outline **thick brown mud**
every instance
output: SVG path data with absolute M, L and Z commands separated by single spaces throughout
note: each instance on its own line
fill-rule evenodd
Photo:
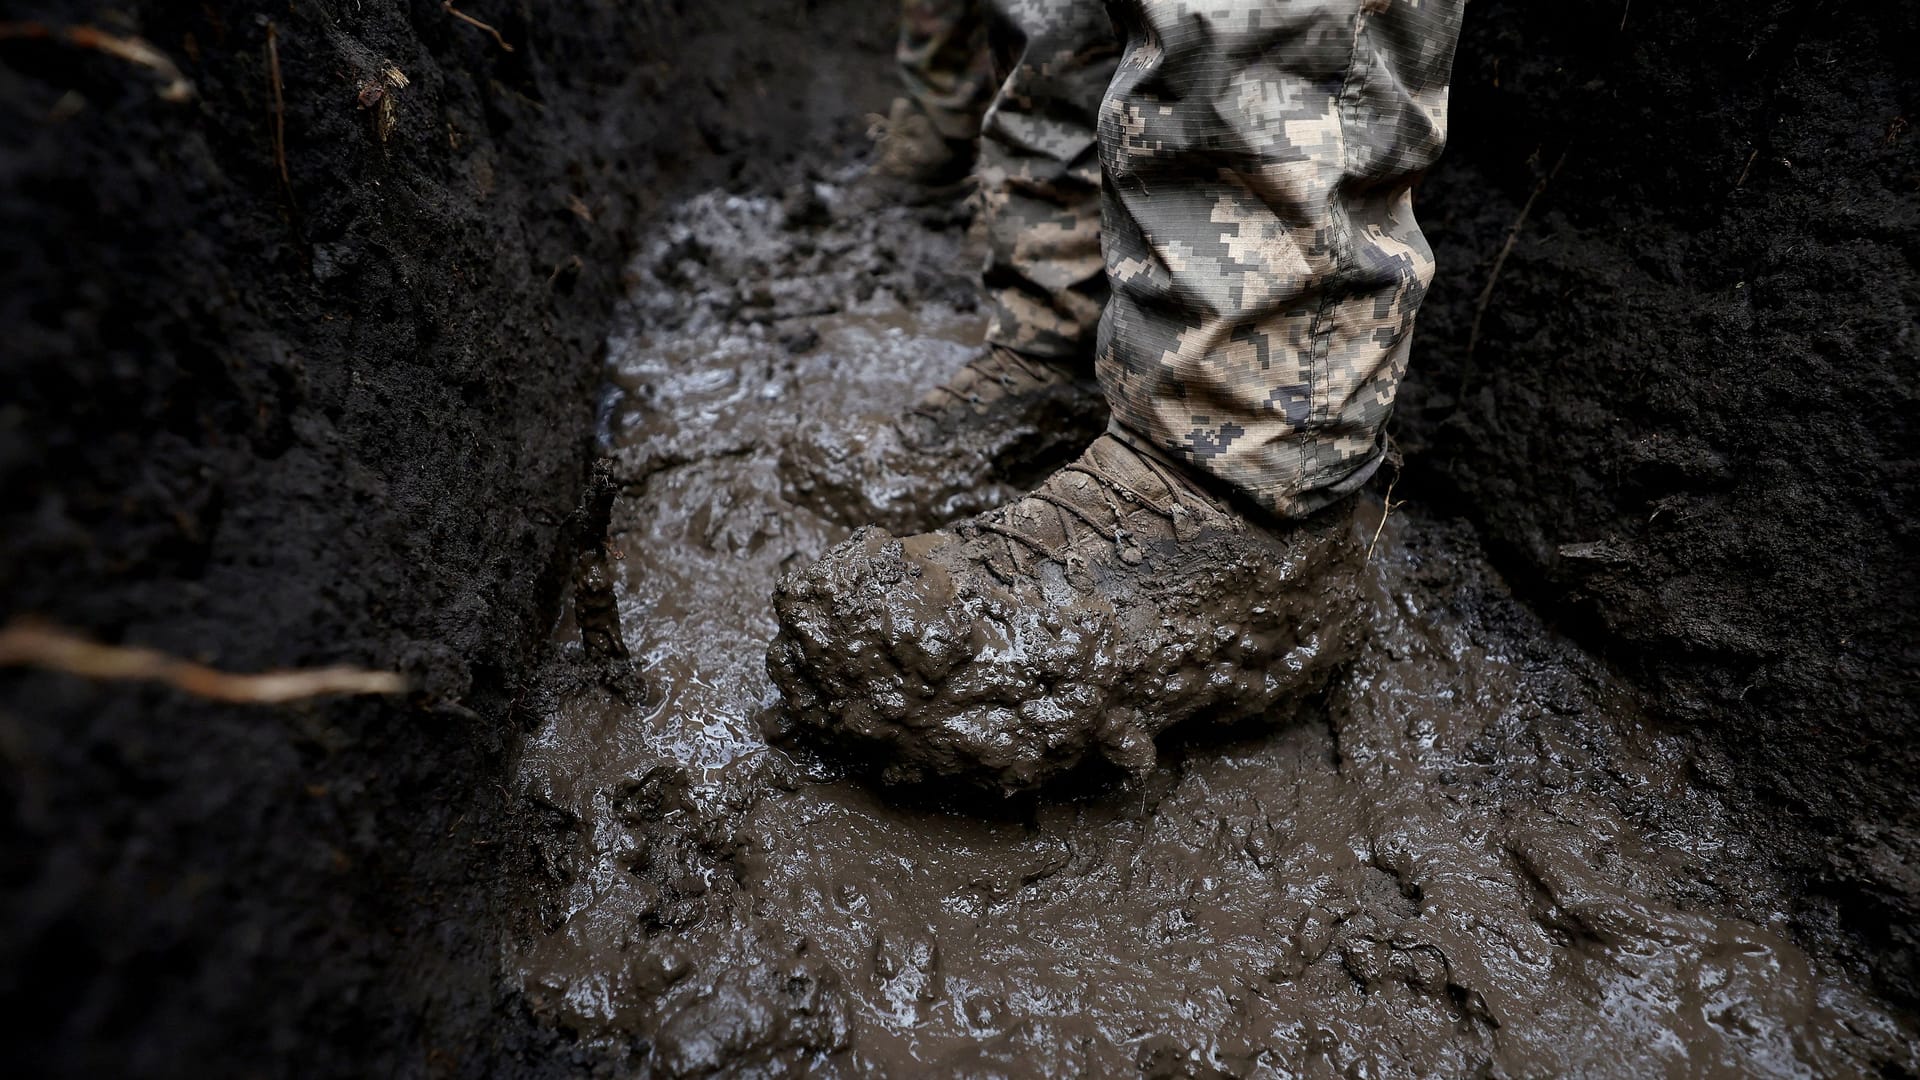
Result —
M 1371 637 L 1316 710 L 1286 724 L 1163 744 L 1149 776 L 1065 797 L 947 807 L 900 801 L 835 766 L 767 746 L 760 725 L 779 703 L 764 666 L 774 580 L 847 532 L 784 498 L 778 462 L 798 423 L 885 414 L 967 359 L 977 338 L 962 230 L 931 228 L 908 210 L 837 218 L 841 187 L 826 181 L 763 197 L 708 193 L 675 208 L 635 265 L 628 333 L 614 337 L 603 433 L 624 489 L 612 516 L 621 612 L 645 692 L 606 690 L 569 643 L 533 703 L 542 713 L 512 784 L 542 812 L 537 853 L 548 877 L 505 954 L 538 1019 L 569 1032 L 624 1073 L 783 1075 L 1851 1075 L 1919 1070 L 1912 1024 L 1788 940 L 1786 892 L 1718 798 L 1726 763 L 1648 723 L 1629 688 L 1514 602 L 1465 527 L 1409 505 L 1388 518 L 1363 574 Z

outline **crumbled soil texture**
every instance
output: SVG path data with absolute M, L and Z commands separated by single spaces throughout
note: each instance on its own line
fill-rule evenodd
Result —
M 1663 719 L 1715 746 L 1733 768 L 1697 778 L 1733 798 L 1761 847 L 1795 875 L 1794 932 L 1866 969 L 1909 1004 L 1920 997 L 1920 740 L 1914 739 L 1920 690 L 1920 560 L 1916 560 L 1916 377 L 1920 367 L 1920 79 L 1920 5 L 1821 0 L 1718 4 L 1473 2 L 1456 70 L 1450 149 L 1418 197 L 1439 260 L 1397 426 L 1411 463 L 1408 489 L 1474 519 L 1515 588 L 1649 692 Z
M 1149 776 L 1063 798 L 906 803 L 831 763 L 768 747 L 759 728 L 780 702 L 763 665 L 774 579 L 846 532 L 784 498 L 778 457 L 804 419 L 872 425 L 968 356 L 981 327 L 962 284 L 933 271 L 967 264 L 958 230 L 929 231 L 907 211 L 836 217 L 842 171 L 775 197 L 707 193 L 672 209 L 636 267 L 636 297 L 614 344 L 606 439 L 624 490 L 612 513 L 625 627 L 647 687 L 605 690 L 578 645 L 567 644 L 531 705 L 543 713 L 513 781 L 544 821 L 536 849 L 549 877 L 507 953 L 532 1010 L 616 1071 L 648 1075 L 1838 1075 L 1915 1070 L 1915 1020 L 1865 993 L 1853 972 L 1805 952 L 1790 936 L 1791 886 L 1758 855 L 1734 806 L 1696 778 L 1726 767 L 1689 739 L 1649 723 L 1632 688 L 1513 600 L 1466 527 L 1404 505 L 1387 521 L 1365 571 L 1369 643 L 1305 719 L 1166 740 Z
M 0 618 L 35 614 L 106 640 L 155 647 L 239 670 L 345 662 L 406 670 L 421 688 L 409 701 L 248 710 L 211 706 L 167 692 L 0 671 L 0 1010 L 8 1019 L 8 1075 L 340 1076 L 565 1072 L 571 1065 L 497 988 L 496 920 L 526 863 L 501 781 L 519 734 L 508 708 L 550 630 L 564 580 L 554 556 L 587 472 L 604 333 L 639 220 L 678 185 L 780 175 L 797 148 L 862 138 L 848 99 L 877 96 L 878 64 L 832 72 L 774 62 L 830 42 L 877 55 L 887 32 L 860 13 L 808 12 L 790 3 L 526 5 L 476 0 L 455 6 L 498 30 L 505 44 L 432 2 L 118 3 L 22 0 L 0 16 L 0 364 Z M 24 21 L 139 37 L 178 66 L 192 93 L 168 93 L 171 79 L 119 55 L 21 30 Z

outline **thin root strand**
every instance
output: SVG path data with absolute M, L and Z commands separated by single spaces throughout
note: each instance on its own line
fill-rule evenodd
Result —
M 75 46 L 104 53 L 148 69 L 164 79 L 157 95 L 164 101 L 179 103 L 189 100 L 194 94 L 194 86 L 172 59 L 141 38 L 115 36 L 88 24 L 57 29 L 40 22 L 0 22 L 0 40 L 63 40 Z
M 294 202 L 286 149 L 286 135 L 284 89 L 278 47 L 277 27 L 270 19 L 266 25 L 266 44 L 273 105 L 273 151 L 281 188 L 291 214 L 294 210 Z
M 1395 474 L 1383 498 L 1382 512 L 1363 559 L 1363 566 L 1370 563 L 1387 521 L 1396 506 L 1404 504 L 1404 500 L 1397 505 L 1392 499 L 1392 493 L 1399 477 Z
M 398 673 L 341 666 L 278 671 L 250 675 L 224 672 L 152 649 L 102 644 L 36 621 L 18 619 L 0 630 L 0 667 L 27 667 L 107 681 L 144 681 L 164 683 L 190 695 L 225 703 L 266 705 L 287 703 L 334 695 L 395 695 L 408 691 L 408 681 Z
M 496 28 L 485 22 L 458 10 L 451 0 L 443 0 L 443 10 L 455 18 L 481 30 L 490 35 L 502 51 L 512 53 L 513 49 Z
M 1471 323 L 1464 366 L 1470 371 L 1472 362 L 1481 332 L 1482 323 L 1506 260 L 1512 251 L 1534 205 L 1563 167 L 1568 156 L 1564 149 L 1550 170 L 1541 176 L 1513 222 L 1491 268 L 1487 282 L 1479 296 Z

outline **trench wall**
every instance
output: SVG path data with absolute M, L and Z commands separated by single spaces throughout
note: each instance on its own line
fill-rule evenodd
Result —
M 1636 679 L 1663 716 L 1699 736 L 1692 777 L 1743 807 L 1757 844 L 1797 874 L 1806 889 L 1792 919 L 1799 935 L 1873 971 L 1882 988 L 1912 1003 L 1920 970 L 1920 799 L 1916 799 L 1915 359 L 1920 346 L 1920 110 L 1912 60 L 1920 46 L 1920 7 L 1910 4 L 1785 0 L 1740 4 L 1474 1 L 1459 55 L 1450 150 L 1419 196 L 1440 263 L 1398 423 L 1415 488 L 1431 503 L 1458 508 L 1475 519 L 1516 588 Z
M 492 30 L 455 18 L 436 0 L 97 4 L 24 0 L 0 16 L 0 371 L 0 616 L 36 615 L 109 641 L 150 646 L 242 671 L 340 662 L 406 670 L 421 688 L 411 698 L 265 710 L 215 706 L 170 692 L 0 671 L 0 998 L 15 1075 L 520 1075 L 569 1067 L 495 990 L 497 912 L 525 868 L 502 782 L 520 728 L 513 707 L 561 591 L 556 549 L 590 457 L 601 338 L 644 212 L 680 184 L 780 179 L 796 148 L 860 128 L 807 67 L 776 62 L 828 41 L 861 43 L 864 24 L 792 2 L 547 4 L 477 0 L 455 5 Z M 64 36 L 76 24 L 151 44 L 191 85 Z

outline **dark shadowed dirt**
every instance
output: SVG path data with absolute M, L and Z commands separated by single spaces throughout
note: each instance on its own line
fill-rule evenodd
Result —
M 507 953 L 534 1013 L 625 1068 L 651 1074 L 996 1075 L 1835 1075 L 1916 1070 L 1912 1019 L 1873 1000 L 1845 970 L 1809 956 L 1789 935 L 1790 886 L 1759 858 L 1731 806 L 1691 778 L 1724 765 L 1647 721 L 1632 690 L 1513 601 L 1468 530 L 1411 505 L 1388 521 L 1364 578 L 1373 637 L 1324 702 L 1282 727 L 1170 739 L 1150 776 L 1064 798 L 942 806 L 891 801 L 862 779 L 765 745 L 762 713 L 781 706 L 763 667 L 774 578 L 844 533 L 782 498 L 778 458 L 801 419 L 850 421 L 910 403 L 924 384 L 965 359 L 981 325 L 968 313 L 960 230 L 930 231 L 906 211 L 839 217 L 845 171 L 761 197 L 708 193 L 675 207 L 636 265 L 636 296 L 610 353 L 614 386 L 603 432 L 625 490 L 612 519 L 628 641 L 648 682 L 642 701 L 597 687 L 575 645 L 552 671 L 516 781 L 546 822 L 537 850 L 550 878 Z M 1362 543 L 1380 518 L 1375 500 L 1363 511 Z
M 1477 0 L 1470 8 L 1452 102 L 1454 140 L 1419 197 L 1440 266 L 1398 420 L 1416 490 L 1475 521 L 1516 589 L 1653 694 L 1661 716 L 1725 754 L 1731 771 L 1699 777 L 1736 800 L 1758 843 L 1800 882 L 1791 917 L 1798 932 L 1848 956 L 1909 1003 L 1920 1000 L 1920 750 L 1914 736 L 1920 699 L 1920 580 L 1916 580 L 1916 377 L 1920 364 L 1920 79 L 1920 4 L 1799 0 L 1717 5 Z
M 405 700 L 242 710 L 155 690 L 0 670 L 0 1010 L 10 1034 L 0 1065 L 6 1075 L 352 1076 L 565 1073 L 572 1063 L 497 984 L 497 924 L 528 869 L 503 781 L 519 732 L 510 713 L 554 620 L 565 577 L 555 558 L 587 472 L 606 323 L 646 212 L 678 186 L 780 175 L 796 150 L 859 135 L 864 121 L 844 103 L 878 78 L 879 65 L 815 71 L 775 60 L 827 44 L 874 53 L 886 30 L 790 3 L 525 5 L 479 0 L 455 6 L 496 26 L 511 51 L 433 2 L 92 3 L 29 0 L 0 16 L 0 619 L 36 615 L 104 640 L 161 649 L 236 670 L 345 663 L 403 670 L 419 688 Z M 126 59 L 18 30 L 23 20 L 136 36 L 180 68 L 192 92 L 164 95 L 170 80 Z

